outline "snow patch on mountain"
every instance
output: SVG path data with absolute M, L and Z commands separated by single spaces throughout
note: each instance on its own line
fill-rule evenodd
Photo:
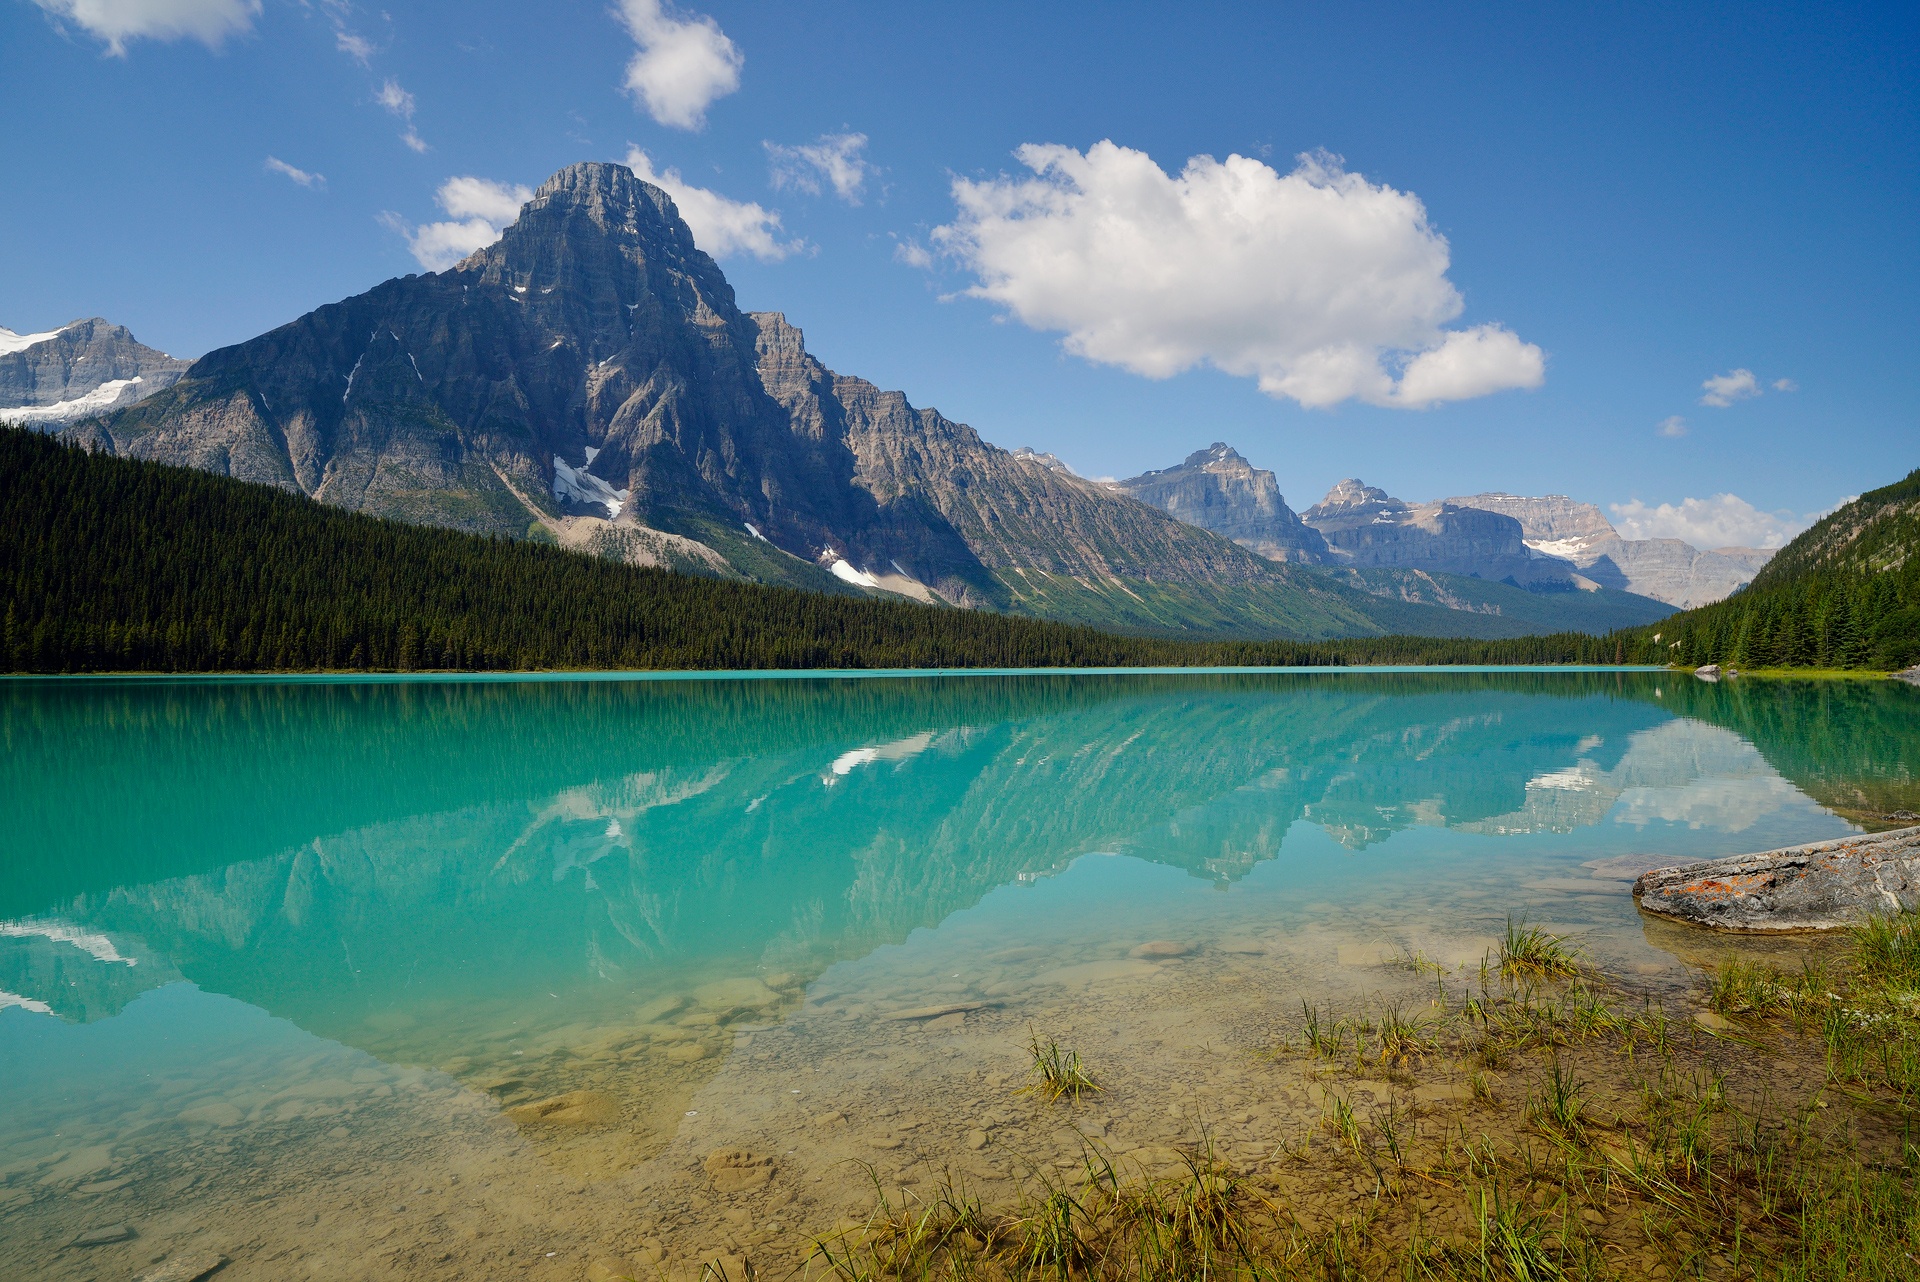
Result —
M 141 376 L 130 379 L 110 380 L 79 397 L 44 406 L 0 407 L 0 421 L 25 426 L 53 423 L 66 423 L 103 412 L 122 400 L 130 388 L 145 381 Z
M 22 335 L 0 325 L 0 355 L 13 353 L 55 338 L 67 327 L 51 331 Z
M 585 452 L 585 462 L 577 469 L 568 464 L 556 454 L 553 461 L 555 475 L 554 484 L 554 496 L 561 500 L 606 507 L 609 519 L 617 518 L 631 493 L 626 489 L 615 490 L 610 483 L 588 471 L 599 450 L 589 446 Z

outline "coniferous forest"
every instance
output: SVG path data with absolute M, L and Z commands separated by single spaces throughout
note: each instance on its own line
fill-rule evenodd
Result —
M 1626 647 L 1637 661 L 1770 667 L 1897 669 L 1920 662 L 1920 528 L 1920 469 L 1896 483 L 1867 493 L 1818 522 L 1779 552 L 1749 585 L 1724 601 L 1669 617 L 1659 625 L 1635 630 L 1640 643 Z
M 1528 663 L 1592 661 L 1602 652 L 1599 638 L 1571 634 L 1498 641 L 1381 638 L 1319 643 L 1203 643 L 1132 637 L 990 613 L 830 595 L 626 566 L 542 545 L 397 523 L 346 513 L 276 489 L 194 471 L 95 454 L 20 430 L 0 430 L 0 667 L 17 673 L 592 669 L 651 670 Z
M 1572 633 L 1502 640 L 1387 637 L 1328 641 L 1185 641 L 1120 635 L 1007 615 L 833 595 L 623 565 L 550 546 L 405 524 L 339 511 L 294 494 L 196 471 L 99 455 L 22 430 L 0 428 L 0 671 L 56 673 L 105 672 L 653 670 L 1609 663 L 1892 668 L 1920 661 L 1920 559 L 1907 554 L 1920 536 L 1920 470 L 1832 514 L 1785 548 L 1752 584 L 1723 602 L 1603 637 Z

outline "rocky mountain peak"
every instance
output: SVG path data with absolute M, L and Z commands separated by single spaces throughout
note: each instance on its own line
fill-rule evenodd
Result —
M 555 212 L 579 209 L 594 226 L 609 234 L 686 240 L 690 246 L 692 236 L 671 197 L 662 189 L 639 179 L 627 166 L 603 162 L 586 162 L 564 167 L 544 181 L 521 213 L 522 220 L 547 221 Z
M 97 317 L 72 321 L 56 330 L 19 334 L 0 326 L 0 420 L 40 427 L 58 426 L 134 403 L 178 381 L 189 364 L 138 342 L 126 328 Z
M 1205 449 L 1193 452 L 1178 466 L 1152 471 L 1113 484 L 1114 488 L 1189 524 L 1213 531 L 1272 561 L 1318 563 L 1327 559 L 1327 545 L 1286 505 L 1273 472 L 1255 468 L 1230 445 L 1217 441 Z
M 1337 483 L 1320 502 L 1301 515 L 1309 524 L 1322 520 L 1353 517 L 1368 509 L 1389 513 L 1406 512 L 1407 506 L 1403 501 L 1389 495 L 1382 489 L 1368 486 L 1358 478 L 1347 478 Z
M 1222 475 L 1251 475 L 1256 469 L 1228 443 L 1216 442 L 1203 450 L 1195 451 L 1186 458 L 1181 466 L 1185 468 L 1199 469 Z
M 1029 446 L 1021 446 L 1012 451 L 1012 457 L 1018 461 L 1032 463 L 1050 471 L 1077 477 L 1077 473 L 1061 459 L 1049 452 L 1036 451 Z

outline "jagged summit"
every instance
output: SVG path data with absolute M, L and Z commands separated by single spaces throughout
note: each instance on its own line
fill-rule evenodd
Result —
M 74 320 L 52 331 L 19 333 L 0 326 L 0 420 L 48 430 L 117 407 L 133 404 L 179 380 L 189 364 L 138 342 L 127 328 L 96 317 Z
M 1359 478 L 1346 478 L 1337 483 L 1320 502 L 1302 514 L 1304 520 L 1310 523 L 1339 516 L 1344 517 L 1352 516 L 1363 508 L 1373 512 L 1405 512 L 1409 505 L 1378 488 L 1365 485 Z
M 1179 466 L 1152 471 L 1113 484 L 1115 488 L 1186 523 L 1213 531 L 1268 559 L 1281 562 L 1318 563 L 1329 559 L 1325 541 L 1287 506 L 1272 472 L 1255 468 L 1227 442 L 1218 442 L 1190 454 Z

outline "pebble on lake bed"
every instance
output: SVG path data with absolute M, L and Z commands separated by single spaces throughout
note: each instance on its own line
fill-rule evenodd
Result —
M 1130 951 L 1129 956 L 1133 958 L 1158 959 L 1168 959 L 1186 957 L 1195 951 L 1194 945 L 1188 942 L 1169 940 L 1154 940 L 1138 945 Z
M 170 1258 L 156 1268 L 137 1277 L 134 1282 L 197 1282 L 213 1273 L 227 1263 L 227 1257 L 216 1252 L 191 1252 Z

